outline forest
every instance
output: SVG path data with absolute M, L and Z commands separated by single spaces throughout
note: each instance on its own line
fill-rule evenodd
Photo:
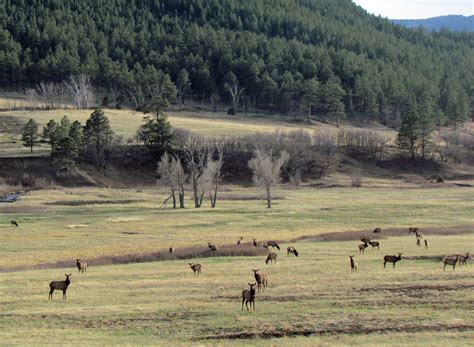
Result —
M 227 102 L 232 106 L 228 113 L 260 110 L 279 113 L 289 117 L 325 115 L 337 121 L 344 117 L 360 117 L 381 122 L 395 128 L 401 127 L 403 115 L 412 110 L 429 118 L 431 124 L 457 126 L 472 117 L 474 74 L 474 34 L 443 31 L 431 33 L 422 29 L 411 30 L 371 15 L 348 0 L 243 0 L 115 1 L 7 0 L 0 3 L 0 82 L 3 87 L 14 89 L 36 88 L 42 83 L 62 83 L 72 76 L 87 75 L 101 92 L 99 104 L 111 107 L 130 106 L 137 109 L 144 109 L 147 98 L 159 92 L 171 103 L 180 104 L 187 98 L 213 103 L 217 101 Z M 163 91 L 165 83 L 173 88 Z

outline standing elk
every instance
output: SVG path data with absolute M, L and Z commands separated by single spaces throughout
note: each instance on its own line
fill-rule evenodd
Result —
M 447 265 L 451 265 L 453 268 L 453 272 L 455 269 L 456 263 L 458 262 L 459 256 L 456 255 L 454 258 L 449 257 L 445 257 L 443 260 L 444 265 L 443 267 L 443 271 L 445 271 L 446 264 Z
M 364 254 L 365 253 L 365 249 L 368 247 L 367 243 L 361 243 L 363 244 L 359 244 L 359 255 L 360 253 Z
M 18 221 L 12 220 L 10 222 L 12 227 L 19 227 L 18 223 L 16 222 Z
M 249 308 L 248 303 L 250 303 L 250 309 L 252 309 L 252 303 L 253 305 L 253 311 L 255 311 L 255 299 L 256 293 L 255 289 L 256 283 L 252 284 L 248 283 L 250 287 L 248 290 L 247 288 L 242 291 L 242 310 L 243 312 L 244 302 L 248 312 L 249 310 L 250 312 Z
M 294 254 L 294 256 L 298 257 L 299 255 L 298 251 L 292 246 L 288 246 L 290 247 L 287 247 L 287 256 L 291 255 L 289 254 Z
M 374 250 L 374 248 L 377 248 L 379 251 L 380 247 L 380 243 L 377 241 L 371 241 L 368 243 L 372 246 L 372 250 Z
M 373 232 L 374 233 L 381 233 L 382 232 L 382 228 L 378 227 L 374 229 Z
M 267 241 L 266 244 L 267 248 L 272 247 L 270 248 L 275 248 L 279 250 L 280 250 L 280 248 L 278 244 L 276 243 L 278 242 L 272 241 Z
M 276 264 L 277 258 L 277 253 L 273 252 L 269 254 L 268 253 L 267 259 L 265 261 L 266 264 L 275 262 Z
M 70 284 L 70 280 L 69 277 L 71 277 L 71 274 L 65 274 L 66 278 L 66 280 L 62 281 L 54 281 L 50 282 L 49 286 L 50 288 L 49 296 L 49 300 L 53 300 L 53 294 L 54 290 L 61 290 L 63 293 L 63 300 L 66 300 L 66 292 Z
M 257 286 L 259 293 L 261 289 L 265 290 L 267 288 L 268 284 L 268 275 L 267 275 L 263 273 L 259 273 L 259 269 L 252 269 L 253 273 L 254 271 L 254 275 L 257 285 Z
M 393 268 L 395 268 L 395 264 L 402 259 L 401 258 L 402 253 L 398 253 L 398 256 L 394 255 L 385 255 L 384 258 L 384 268 L 386 267 L 386 263 L 389 262 L 393 264 Z
M 461 255 L 458 256 L 459 261 L 459 265 L 466 265 L 467 262 L 470 258 L 469 252 L 468 254 L 467 252 L 465 256 Z
M 87 269 L 88 265 L 86 261 L 80 259 L 76 259 L 76 265 L 78 269 L 78 272 L 81 273 L 87 272 Z
M 198 276 L 201 272 L 202 267 L 201 264 L 199 264 L 189 263 L 190 268 L 193 270 L 193 274 L 195 275 L 197 274 Z
M 355 273 L 357 271 L 358 265 L 354 260 L 354 255 L 348 257 L 350 258 L 351 273 Z

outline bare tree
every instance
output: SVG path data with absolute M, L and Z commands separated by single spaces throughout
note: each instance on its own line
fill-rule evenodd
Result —
M 93 99 L 92 83 L 89 76 L 81 74 L 77 76 L 71 75 L 68 81 L 65 82 L 66 87 L 70 93 L 73 99 L 75 107 L 78 109 L 86 109 L 90 107 L 92 103 Z
M 170 188 L 170 196 L 163 203 L 163 207 L 165 207 L 168 200 L 172 199 L 173 204 L 173 208 L 177 208 L 177 203 L 176 194 L 178 194 L 180 208 L 185 208 L 184 201 L 184 186 L 186 179 L 186 175 L 182 166 L 180 159 L 169 155 L 167 152 L 162 157 L 158 165 L 157 172 L 160 177 L 158 181 L 159 184 L 168 185 Z
M 265 188 L 267 196 L 267 208 L 272 208 L 271 199 L 271 187 L 280 181 L 281 168 L 289 158 L 287 151 L 282 151 L 279 157 L 274 157 L 272 151 L 273 150 L 264 150 L 258 148 L 254 150 L 254 156 L 248 163 L 248 165 L 253 172 L 253 179 L 256 184 Z
M 212 208 L 215 208 L 217 199 L 218 187 L 221 181 L 221 173 L 223 162 L 223 147 L 222 143 L 216 143 L 216 146 L 213 151 L 215 153 L 209 153 L 204 171 L 202 177 L 205 185 L 209 193 L 209 196 Z
M 26 108 L 33 109 L 34 109 L 38 108 L 39 104 L 39 97 L 37 91 L 33 88 L 27 88 L 25 91 Z
M 234 113 L 237 113 L 239 102 L 240 101 L 244 91 L 245 91 L 245 88 L 240 88 L 237 80 L 235 80 L 231 83 L 225 83 L 224 88 L 231 94 L 232 102 L 232 106 Z
M 57 109 L 61 108 L 62 104 L 64 104 L 65 96 L 65 89 L 63 85 L 59 83 L 55 83 L 49 82 L 50 83 L 42 82 L 37 86 L 37 93 L 39 96 L 44 108 L 47 109 Z

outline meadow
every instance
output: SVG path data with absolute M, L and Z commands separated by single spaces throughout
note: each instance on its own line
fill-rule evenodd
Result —
M 226 186 L 216 209 L 211 208 L 176 210 L 160 208 L 165 192 L 154 188 L 133 189 L 63 188 L 28 192 L 18 203 L 0 206 L 0 308 L 0 332 L 4 344 L 46 344 L 161 345 L 171 343 L 175 345 L 323 345 L 331 343 L 339 345 L 469 345 L 474 337 L 472 318 L 474 295 L 474 267 L 470 264 L 445 271 L 438 257 L 448 254 L 470 252 L 474 241 L 472 212 L 474 197 L 472 188 L 350 188 L 346 187 L 327 189 L 281 187 L 274 193 L 278 198 L 269 211 L 255 188 Z M 282 241 L 277 263 L 266 266 L 263 255 L 246 257 L 216 257 L 143 263 L 94 266 L 94 258 L 114 254 L 144 253 L 174 247 L 207 246 L 207 240 L 221 245 L 234 243 L 242 235 L 245 241 L 274 239 Z M 415 236 L 382 234 L 380 251 L 367 249 L 364 255 L 358 255 L 358 238 L 322 242 L 317 237 L 332 232 L 342 235 L 351 229 L 371 236 L 373 227 L 392 228 L 414 226 L 427 230 L 433 227 L 454 231 L 452 235 L 425 234 L 430 249 L 416 247 Z M 240 310 L 240 293 L 253 279 L 252 267 L 269 274 L 269 290 L 258 294 L 255 314 Z M 41 263 L 84 258 L 92 263 L 86 275 L 71 266 L 12 272 L 7 269 L 16 266 L 33 267 Z M 62 301 L 60 292 L 48 303 L 48 283 L 52 280 L 64 280 L 64 273 L 72 273 L 67 302 Z M 393 270 L 390 264 L 383 268 L 383 255 L 403 252 L 403 258 Z M 194 276 L 188 265 L 190 261 L 202 263 L 202 275 Z M 348 256 L 354 254 L 359 265 L 358 273 L 351 275 Z M 300 257 L 287 256 L 285 251 L 289 241 L 299 250 Z M 10 219 L 19 221 L 20 228 L 9 227 Z M 453 227 L 462 225 L 464 232 L 456 233 Z

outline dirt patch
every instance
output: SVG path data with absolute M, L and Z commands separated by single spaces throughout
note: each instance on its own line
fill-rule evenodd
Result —
M 117 264 L 122 264 L 139 263 L 171 260 L 188 259 L 214 257 L 261 256 L 267 255 L 268 249 L 256 247 L 250 244 L 243 244 L 241 245 L 223 245 L 215 252 L 211 252 L 207 246 L 196 247 L 176 248 L 173 254 L 170 254 L 168 249 L 150 253 L 139 253 L 120 255 L 114 256 L 114 255 L 98 257 L 93 259 L 87 259 L 89 266 L 99 266 Z M 8 267 L 0 268 L 0 272 L 11 272 L 33 270 L 40 269 L 65 268 L 76 267 L 75 261 L 69 260 L 62 261 L 14 267 Z
M 324 233 L 316 236 L 312 235 L 305 235 L 289 241 L 294 242 L 306 240 L 307 241 L 321 242 L 332 241 L 347 241 L 360 240 L 361 237 L 369 237 L 375 239 L 384 239 L 388 237 L 399 236 L 408 236 L 408 227 L 406 228 L 382 228 L 382 233 L 373 233 L 372 230 L 353 230 L 338 232 L 334 232 Z M 443 227 L 426 227 L 420 228 L 420 232 L 425 236 L 436 235 L 451 235 L 474 234 L 474 225 L 461 225 L 463 226 Z
M 405 294 L 409 296 L 415 293 L 425 291 L 436 291 L 440 292 L 451 291 L 455 291 L 469 289 L 474 289 L 474 284 L 459 284 L 457 285 L 448 286 L 446 285 L 424 285 L 402 286 L 389 286 L 370 287 L 354 288 L 353 290 L 356 292 L 376 292 L 389 291 L 394 294 L 398 293 Z
M 120 199 L 118 200 L 73 200 L 59 201 L 49 202 L 45 204 L 47 205 L 70 206 L 76 206 L 97 205 L 121 204 L 131 204 L 136 203 L 143 202 L 146 200 L 132 199 Z

